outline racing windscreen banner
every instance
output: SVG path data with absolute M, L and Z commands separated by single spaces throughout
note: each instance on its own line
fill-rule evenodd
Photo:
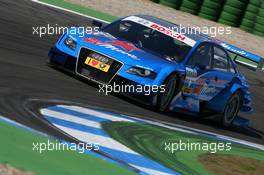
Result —
M 150 21 L 136 16 L 130 16 L 128 17 L 123 19 L 123 20 L 132 21 L 136 23 L 140 24 L 157 31 L 162 33 L 173 38 L 178 40 L 192 47 L 196 44 L 196 41 L 193 40 L 182 34 L 170 29 L 170 28 L 165 27 L 156 23 Z

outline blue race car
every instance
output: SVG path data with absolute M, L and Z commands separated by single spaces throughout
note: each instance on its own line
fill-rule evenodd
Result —
M 79 33 L 73 34 L 72 30 L 77 30 L 74 26 L 66 33 L 61 36 L 54 47 L 49 52 L 50 64 L 70 70 L 75 74 L 86 79 L 97 83 L 104 86 L 116 85 L 139 88 L 125 93 L 132 97 L 145 103 L 154 106 L 159 111 L 163 111 L 167 110 L 194 114 L 207 113 L 215 113 L 220 114 L 223 126 L 230 126 L 238 114 L 238 112 L 252 112 L 251 99 L 248 85 L 244 76 L 237 70 L 236 66 L 225 47 L 229 46 L 202 34 L 184 34 L 180 31 L 179 26 L 155 17 L 144 15 L 135 15 L 122 18 L 108 25 L 102 27 L 100 22 L 94 20 L 93 24 L 102 28 L 97 32 L 81 36 Z M 145 94 L 146 87 L 151 88 L 151 93 Z M 236 57 L 240 53 L 229 49 Z M 259 62 L 255 58 L 254 61 Z

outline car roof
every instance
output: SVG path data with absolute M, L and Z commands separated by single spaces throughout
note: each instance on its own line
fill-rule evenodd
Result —
M 209 37 L 207 36 L 198 32 L 193 29 L 192 28 L 192 32 L 185 32 L 187 28 L 183 26 L 178 25 L 163 19 L 158 18 L 153 16 L 147 15 L 143 15 L 139 14 L 141 15 L 133 15 L 142 18 L 146 20 L 148 20 L 155 23 L 168 28 L 173 29 L 179 33 L 181 32 L 186 36 L 189 38 L 193 39 L 195 41 L 211 41 Z M 189 28 L 188 28 L 189 30 L 191 29 Z
M 171 29 L 175 29 L 178 33 L 182 32 L 183 34 L 189 38 L 190 38 L 197 42 L 211 42 L 223 47 L 224 48 L 228 51 L 230 51 L 248 59 L 255 62 L 259 63 L 264 59 L 259 56 L 244 50 L 239 48 L 232 45 L 211 37 L 202 33 L 196 32 L 191 32 L 187 33 L 184 31 L 180 31 L 180 29 L 182 29 L 186 30 L 187 29 L 182 26 L 178 25 L 163 19 L 155 17 L 150 15 L 139 14 L 137 15 L 133 15 L 144 19 L 145 19 L 160 25 Z

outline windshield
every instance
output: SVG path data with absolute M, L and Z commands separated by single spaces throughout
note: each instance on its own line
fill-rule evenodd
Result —
M 130 42 L 134 44 L 138 47 L 144 50 L 147 50 L 162 56 L 163 57 L 172 61 L 176 61 L 179 62 L 184 59 L 185 55 L 188 53 L 191 48 L 190 46 L 178 40 L 166 35 L 162 33 L 132 21 L 121 21 L 111 24 L 102 30 L 102 31 L 107 33 L 117 38 L 125 40 Z

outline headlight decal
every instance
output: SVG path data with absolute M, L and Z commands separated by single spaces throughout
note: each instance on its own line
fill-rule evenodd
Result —
M 72 50 L 75 50 L 76 48 L 77 43 L 72 37 L 68 36 L 64 41 L 64 44 L 69 48 Z
M 127 73 L 134 74 L 139 76 L 148 78 L 153 79 L 157 78 L 156 77 L 156 73 L 153 71 L 137 67 L 132 67 L 128 69 L 127 72 Z

